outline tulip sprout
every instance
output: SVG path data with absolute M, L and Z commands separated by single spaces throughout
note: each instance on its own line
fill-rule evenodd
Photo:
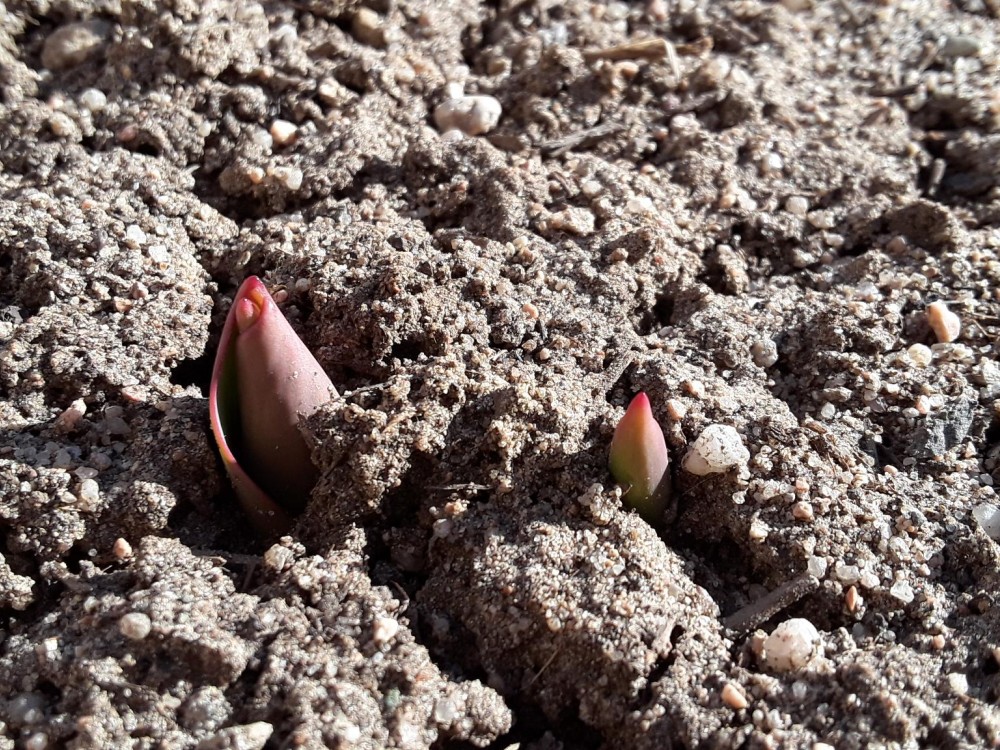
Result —
M 297 424 L 338 395 L 331 381 L 281 313 L 262 282 L 252 275 L 240 286 L 225 324 L 214 365 L 209 395 L 209 406 L 212 429 L 228 475 L 243 506 L 260 532 L 271 535 L 287 530 L 292 515 L 302 511 L 319 476 L 305 440 Z
M 654 524 L 661 521 L 669 500 L 670 484 L 667 472 L 669 458 L 662 430 L 653 416 L 649 400 L 645 393 L 640 392 L 631 402 L 615 431 L 610 448 L 609 467 L 614 478 L 627 489 L 622 498 L 640 513 L 647 522 Z

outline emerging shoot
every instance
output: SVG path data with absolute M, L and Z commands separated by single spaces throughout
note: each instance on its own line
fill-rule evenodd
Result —
M 319 475 L 297 425 L 338 394 L 332 383 L 279 310 L 261 280 L 250 276 L 239 288 L 223 330 L 212 375 L 209 397 L 211 425 L 221 456 L 240 502 L 262 534 L 274 535 L 288 530 L 291 516 L 303 510 Z
M 655 524 L 661 521 L 669 500 L 669 477 L 667 470 L 669 459 L 663 432 L 653 416 L 648 397 L 641 391 L 631 402 L 615 431 L 610 449 L 609 466 L 612 475 L 625 489 L 624 500 L 639 512 L 648 523 Z

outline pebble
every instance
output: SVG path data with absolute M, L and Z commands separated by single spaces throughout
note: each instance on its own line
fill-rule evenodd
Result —
M 85 415 L 87 410 L 84 400 L 82 398 L 74 400 L 56 419 L 54 426 L 57 432 L 64 433 L 73 430 Z
M 756 365 L 763 368 L 769 367 L 775 364 L 778 359 L 778 351 L 776 343 L 770 339 L 760 339 L 752 344 L 750 349 L 753 360 Z
M 49 116 L 48 123 L 49 127 L 53 134 L 59 137 L 66 137 L 79 136 L 80 132 L 75 123 L 68 115 L 62 112 L 54 112 Z
M 931 364 L 933 360 L 933 353 L 930 348 L 923 344 L 914 344 L 907 349 L 907 356 L 913 364 L 919 367 L 925 367 Z
M 123 538 L 118 538 L 114 543 L 112 552 L 116 559 L 120 560 L 120 561 L 129 559 L 133 555 L 133 550 L 131 544 Z
M 269 176 L 273 178 L 276 182 L 283 185 L 288 189 L 294 191 L 302 187 L 304 175 L 301 169 L 293 167 L 275 167 L 269 170 Z
M 803 618 L 794 618 L 779 624 L 763 642 L 762 661 L 767 668 L 777 672 L 789 672 L 805 667 L 815 658 L 821 647 L 820 634 L 811 622 Z
M 442 133 L 452 130 L 457 130 L 469 136 L 479 135 L 489 132 L 497 125 L 502 113 L 502 106 L 495 97 L 483 95 L 476 95 L 447 99 L 434 110 L 434 122 Z
M 791 511 L 793 518 L 800 521 L 811 522 L 814 518 L 814 513 L 812 504 L 806 501 L 800 501 L 793 504 Z
M 834 569 L 835 576 L 844 584 L 849 585 L 856 583 L 860 578 L 860 570 L 857 565 L 839 564 Z
M 386 31 L 381 16 L 372 9 L 362 6 L 355 14 L 352 25 L 353 35 L 362 42 L 370 46 L 382 48 L 387 44 Z
M 579 236 L 586 236 L 592 234 L 595 229 L 595 218 L 593 213 L 586 208 L 578 207 L 570 207 L 561 211 L 555 212 L 548 218 L 548 224 L 551 229 L 565 232 Z
M 850 586 L 845 594 L 845 606 L 848 612 L 852 613 L 856 612 L 861 602 L 861 598 L 856 587 L 857 586 Z
M 151 631 L 151 619 L 144 613 L 134 612 L 125 615 L 121 617 L 118 624 L 120 633 L 127 638 L 134 640 L 141 640 L 147 637 Z
M 689 449 L 682 462 L 682 467 L 690 473 L 699 476 L 725 472 L 737 466 L 745 465 L 750 460 L 750 453 L 743 443 L 741 436 L 733 426 L 718 424 L 712 424 L 705 428 Z
M 986 534 L 992 539 L 1000 541 L 1000 508 L 991 503 L 984 503 L 974 507 L 972 513 L 973 517 Z
M 94 88 L 89 88 L 81 93 L 79 103 L 86 110 L 93 114 L 99 112 L 104 109 L 107 103 L 107 97 L 101 90 Z
M 951 343 L 957 339 L 961 330 L 961 322 L 959 316 L 949 310 L 946 304 L 941 301 L 936 301 L 927 306 L 926 311 L 927 322 L 933 331 L 939 343 Z
M 283 146 L 292 143 L 296 138 L 298 129 L 296 125 L 286 120 L 281 119 L 277 119 L 272 122 L 269 132 L 273 143 L 278 146 Z
M 721 697 L 724 703 L 735 710 L 740 710 L 744 709 L 748 706 L 748 702 L 743 692 L 731 682 L 727 682 L 723 687 L 721 693 Z
M 977 57 L 982 52 L 983 44 L 979 38 L 969 35 L 947 35 L 940 40 L 938 52 L 939 56 L 946 58 L 971 57 Z
M 85 62 L 100 51 L 111 28 L 108 22 L 97 20 L 91 20 L 67 24 L 57 29 L 46 38 L 41 55 L 42 65 L 47 69 L 53 71 L 65 70 Z
M 810 556 L 807 562 L 807 572 L 812 576 L 821 580 L 826 575 L 828 564 L 825 558 L 817 556 Z
M 93 479 L 84 479 L 79 485 L 77 495 L 80 501 L 81 507 L 85 509 L 96 507 L 100 497 L 100 491 L 98 483 Z
M 904 581 L 896 581 L 890 588 L 890 594 L 899 601 L 905 604 L 911 603 L 914 599 L 914 593 L 910 584 Z
M 137 225 L 130 225 L 126 228 L 125 237 L 125 244 L 129 247 L 134 249 L 140 247 L 145 244 L 147 240 L 147 236 L 143 230 Z
M 391 617 L 379 617 L 375 619 L 373 627 L 373 641 L 378 646 L 384 645 L 393 639 L 399 631 L 399 624 L 397 620 Z
M 785 210 L 792 215 L 804 218 L 808 214 L 809 208 L 809 202 L 804 196 L 790 196 L 785 203 Z

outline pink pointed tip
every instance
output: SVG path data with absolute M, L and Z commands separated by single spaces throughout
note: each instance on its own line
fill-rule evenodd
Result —
M 638 411 L 647 412 L 651 413 L 651 407 L 649 399 L 645 392 L 640 392 L 632 399 L 626 412 L 632 411 L 634 409 Z

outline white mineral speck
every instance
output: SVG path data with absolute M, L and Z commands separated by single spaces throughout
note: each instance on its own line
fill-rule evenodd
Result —
M 858 566 L 845 564 L 837 564 L 834 570 L 835 575 L 840 582 L 846 585 L 850 585 L 856 583 L 860 578 L 860 570 Z
M 84 507 L 94 507 L 98 501 L 100 496 L 99 484 L 93 479 L 85 479 L 80 483 L 77 494 L 79 499 Z
M 151 621 L 148 615 L 142 613 L 134 612 L 125 615 L 121 617 L 118 624 L 120 633 L 127 638 L 134 640 L 141 640 L 147 637 L 151 631 Z
M 767 668 L 777 672 L 789 672 L 806 666 L 817 654 L 821 646 L 820 634 L 810 621 L 802 618 L 793 618 L 782 623 L 763 641 L 762 661 Z
M 936 301 L 927 306 L 926 311 L 927 321 L 934 333 L 939 343 L 951 343 L 957 339 L 961 330 L 961 322 L 959 316 L 949 310 L 946 304 L 941 301 Z
M 904 581 L 896 581 L 890 588 L 890 594 L 902 603 L 907 604 L 913 601 L 914 597 L 914 593 L 910 584 Z
M 495 97 L 478 95 L 447 99 L 434 110 L 434 122 L 442 133 L 452 130 L 458 130 L 467 135 L 472 136 L 487 133 L 496 126 L 502 113 L 502 106 Z
M 750 454 L 737 430 L 730 425 L 712 424 L 705 428 L 689 449 L 682 462 L 683 469 L 698 476 L 725 472 L 735 467 L 745 465 L 749 460 Z
M 144 231 L 138 225 L 130 225 L 126 228 L 125 237 L 125 244 L 131 248 L 138 248 L 145 244 L 147 237 Z
M 79 102 L 82 107 L 91 113 L 96 113 L 104 109 L 107 103 L 107 96 L 101 90 L 94 88 L 88 88 L 80 94 Z
M 792 215 L 803 218 L 808 214 L 809 206 L 808 200 L 804 197 L 800 196 L 790 196 L 785 203 L 785 210 Z
M 827 567 L 828 567 L 826 559 L 818 556 L 810 556 L 807 562 L 807 572 L 811 575 L 817 578 L 822 578 L 826 575 Z
M 920 367 L 925 367 L 931 364 L 933 357 L 932 349 L 923 344 L 914 344 L 907 349 L 907 356 L 914 365 Z
M 391 617 L 379 617 L 375 619 L 373 626 L 373 640 L 376 645 L 382 645 L 392 640 L 399 631 L 399 625 L 398 621 Z
M 784 166 L 782 158 L 778 153 L 773 152 L 769 152 L 760 160 L 760 170 L 762 174 L 767 175 L 779 172 Z
M 165 246 L 160 244 L 148 246 L 147 252 L 150 258 L 158 267 L 163 268 L 169 266 L 170 258 L 169 252 Z
M 454 721 L 459 714 L 458 710 L 453 701 L 446 699 L 440 699 L 435 703 L 434 710 L 434 718 L 435 722 L 445 725 L 449 724 Z
M 302 185 L 304 175 L 301 169 L 293 167 L 275 167 L 271 172 L 271 176 L 278 182 L 282 184 L 290 190 L 294 191 L 299 189 Z
M 966 675 L 959 673 L 951 673 L 947 675 L 947 682 L 949 690 L 956 695 L 964 695 L 968 693 L 969 685 Z
M 1000 508 L 991 503 L 983 503 L 975 507 L 972 512 L 973 516 L 982 529 L 990 538 L 1000 541 Z
M 275 119 L 271 125 L 270 130 L 270 135 L 275 145 L 282 146 L 286 145 L 294 141 L 296 137 L 298 129 L 296 125 L 286 120 L 280 119 Z

